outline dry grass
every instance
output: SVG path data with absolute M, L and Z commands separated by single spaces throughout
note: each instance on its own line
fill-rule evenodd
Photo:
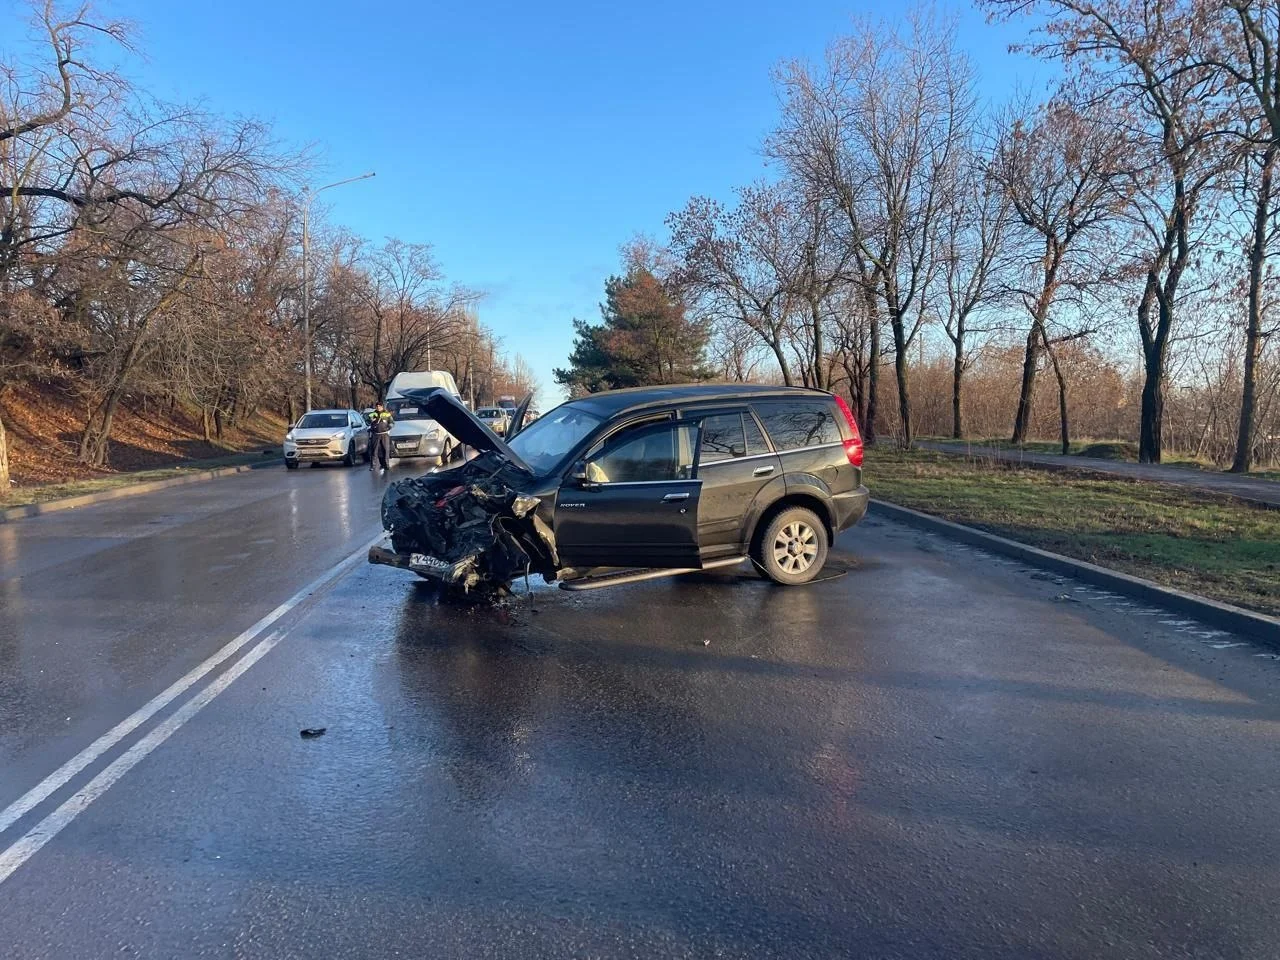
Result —
M 220 441 L 206 442 L 202 436 L 202 424 L 197 411 L 150 402 L 138 397 L 130 398 L 117 416 L 106 468 L 95 469 L 76 462 L 75 453 L 85 414 L 69 384 L 50 382 L 7 391 L 0 406 L 9 442 L 11 481 L 8 491 L 0 491 L 0 505 L 6 506 L 51 500 L 228 465 L 236 465 L 263 459 L 265 450 L 278 454 L 286 427 L 282 418 L 265 411 L 235 429 L 227 429 Z
M 11 477 L 17 490 L 43 485 L 92 480 L 124 473 L 161 469 L 271 448 L 278 449 L 286 429 L 282 418 L 265 411 L 235 429 L 225 430 L 222 440 L 204 442 L 199 411 L 148 402 L 139 397 L 130 398 L 117 415 L 106 467 L 98 470 L 76 462 L 76 448 L 86 412 L 67 384 L 51 382 L 6 391 L 0 404 L 9 442 Z
M 1007 465 L 986 456 L 959 457 L 927 451 L 901 452 L 877 447 L 867 453 L 866 482 L 877 497 L 1181 589 L 1280 616 L 1280 512 L 1223 497 L 1171 485 L 1058 471 L 1047 472 Z

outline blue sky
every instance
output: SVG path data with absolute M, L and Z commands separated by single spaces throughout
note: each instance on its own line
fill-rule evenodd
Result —
M 661 236 L 664 216 L 695 193 L 723 197 L 763 172 L 758 143 L 777 117 L 770 69 L 787 57 L 813 58 L 859 14 L 906 12 L 907 6 L 824 0 L 609 3 L 478 3 L 392 2 L 361 4 L 328 0 L 221 0 L 216 5 L 150 0 L 99 0 L 101 8 L 136 21 L 146 59 L 127 68 L 132 76 L 165 98 L 200 100 L 218 111 L 269 119 L 285 142 L 314 145 L 321 160 L 319 183 L 375 169 L 377 178 L 327 193 L 331 219 L 372 240 L 390 236 L 432 244 L 449 278 L 488 292 L 479 311 L 510 351 L 524 354 L 542 380 L 544 407 L 559 396 L 550 372 L 567 357 L 573 317 L 597 318 L 604 278 L 618 267 L 618 247 L 638 231 Z M 997 95 L 1031 76 L 1024 61 L 1005 52 L 1013 30 L 988 24 L 971 6 L 943 6 L 960 14 L 962 45 L 976 58 L 987 93 Z

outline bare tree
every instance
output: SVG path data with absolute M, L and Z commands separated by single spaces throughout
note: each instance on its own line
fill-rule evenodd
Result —
M 1003 121 L 988 174 L 1009 199 L 1019 228 L 1010 235 L 1010 253 L 1022 276 L 1012 288 L 1030 316 L 1012 442 L 1020 445 L 1028 439 L 1037 373 L 1043 352 L 1048 352 L 1059 382 L 1063 435 L 1067 433 L 1066 383 L 1053 353 L 1048 326 L 1050 311 L 1063 288 L 1078 288 L 1095 279 L 1097 262 L 1081 242 L 1119 214 L 1126 195 L 1117 189 L 1121 174 L 1115 160 L 1124 151 L 1109 129 L 1093 122 L 1059 99 L 1027 118 L 1015 111 Z
M 921 309 L 927 288 L 937 268 L 937 232 L 945 210 L 949 178 L 974 121 L 973 70 L 957 47 L 953 26 L 913 14 L 905 31 L 891 25 L 866 22 L 831 46 L 821 72 L 793 63 L 781 75 L 785 101 L 784 121 L 769 146 L 796 174 L 829 197 L 846 214 L 849 240 L 857 245 L 856 278 L 877 291 L 894 337 L 896 379 L 903 442 L 909 446 L 913 435 L 908 370 L 909 350 L 925 317 Z
M 1277 228 L 1276 164 L 1280 154 L 1280 6 L 1270 0 L 1202 0 L 1200 7 L 1210 40 L 1204 52 L 1204 64 L 1225 74 L 1239 108 L 1227 117 L 1226 130 L 1239 140 L 1240 169 L 1232 184 L 1248 220 L 1244 244 L 1247 264 L 1247 302 L 1240 410 L 1232 472 L 1247 472 L 1252 467 L 1255 427 L 1259 403 L 1258 384 L 1259 366 L 1266 341 L 1280 326 L 1266 327 L 1264 304 L 1269 260 L 1280 232 Z
M 1217 143 L 1222 113 L 1226 108 L 1220 74 L 1204 65 L 1209 30 L 1194 0 L 986 0 L 983 5 L 999 13 L 1029 12 L 1042 16 L 1041 38 L 1028 46 L 1036 54 L 1063 61 L 1069 69 L 1075 102 L 1106 104 L 1118 127 L 1127 131 L 1131 193 L 1130 214 L 1136 229 L 1134 265 L 1144 284 L 1135 313 L 1142 345 L 1144 377 L 1138 457 L 1145 462 L 1160 462 L 1167 362 L 1183 277 L 1195 265 L 1204 199 L 1222 169 L 1223 153 Z
M 782 187 L 757 185 L 739 190 L 739 205 L 730 211 L 712 199 L 692 198 L 684 209 L 668 217 L 672 250 L 682 264 L 673 272 L 673 280 L 712 322 L 738 324 L 750 331 L 773 356 L 785 384 L 794 385 L 797 379 L 787 352 L 796 301 L 796 274 L 804 259 L 803 243 L 794 229 L 795 214 Z
M 464 308 L 478 298 L 477 294 L 459 287 L 447 288 L 441 285 L 442 274 L 427 244 L 407 244 L 394 238 L 369 256 L 367 267 L 369 281 L 363 291 L 365 311 L 360 336 L 364 344 L 358 363 L 361 380 L 381 399 L 395 373 L 433 366 L 433 360 L 455 346 L 465 327 Z
M 999 279 L 1009 265 L 1009 237 L 1012 209 L 1011 196 L 988 171 L 991 158 L 980 153 L 982 147 L 975 141 L 959 156 L 946 208 L 939 224 L 938 253 L 941 294 L 943 325 L 953 349 L 952 382 L 952 437 L 963 438 L 962 389 L 964 375 L 970 363 L 970 337 L 990 330 L 971 326 L 972 319 L 986 309 L 1000 305 L 1004 292 Z

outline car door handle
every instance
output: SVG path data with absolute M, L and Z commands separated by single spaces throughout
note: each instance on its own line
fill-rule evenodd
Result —
M 674 502 L 685 501 L 689 499 L 689 493 L 671 493 L 664 496 L 662 502 Z
M 752 475 L 756 477 L 766 476 L 772 473 L 776 467 L 773 466 L 763 466 L 755 468 Z

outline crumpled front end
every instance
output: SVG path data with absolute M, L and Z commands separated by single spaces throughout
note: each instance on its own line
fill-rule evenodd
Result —
M 382 522 L 390 537 L 390 549 L 380 545 L 370 549 L 369 561 L 413 571 L 421 576 L 466 591 L 477 589 L 501 589 L 528 573 L 541 573 L 547 581 L 555 578 L 558 561 L 552 532 L 535 512 L 540 499 L 520 492 L 516 485 L 528 476 L 505 461 L 500 454 L 489 452 L 450 470 L 397 481 L 388 487 L 382 502 Z

